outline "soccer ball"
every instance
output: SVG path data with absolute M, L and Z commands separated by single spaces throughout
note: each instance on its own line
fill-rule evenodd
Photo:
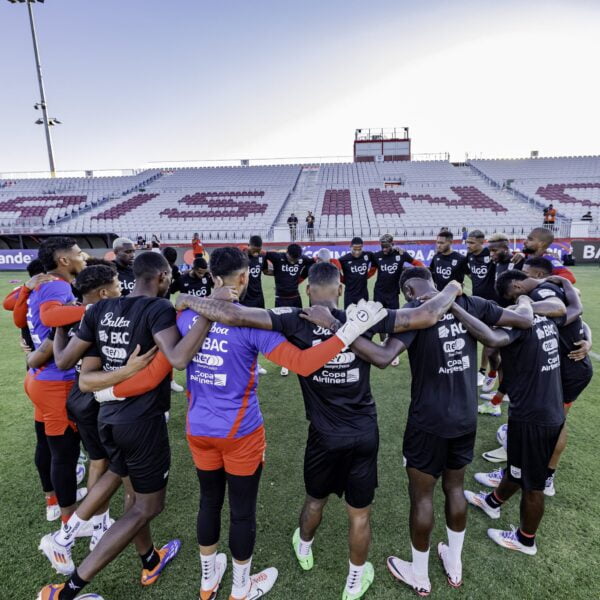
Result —
M 503 424 L 498 428 L 496 436 L 498 441 L 502 446 L 505 450 L 507 447 L 507 436 L 508 426 L 507 424 Z

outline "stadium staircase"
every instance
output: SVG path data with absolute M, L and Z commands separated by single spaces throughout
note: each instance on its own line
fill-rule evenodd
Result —
M 305 223 L 304 219 L 308 211 L 312 211 L 315 216 L 320 200 L 317 190 L 319 171 L 320 167 L 303 168 L 292 191 L 283 205 L 275 222 L 274 226 L 287 226 L 287 219 L 292 212 L 297 216 L 299 221 L 298 229 L 301 233 L 305 228 Z

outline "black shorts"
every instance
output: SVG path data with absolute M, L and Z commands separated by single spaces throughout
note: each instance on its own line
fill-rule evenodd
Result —
M 374 301 L 379 302 L 387 309 L 396 310 L 400 308 L 399 299 L 399 294 L 385 294 L 376 292 L 374 295 Z
M 102 460 L 108 458 L 108 454 L 101 441 L 98 426 L 98 419 L 99 405 L 96 401 L 93 394 L 80 392 L 76 383 L 71 390 L 67 403 L 67 413 L 70 419 L 74 421 L 79 432 L 83 445 L 91 460 Z
M 251 297 L 245 296 L 239 303 L 245 306 L 255 308 L 265 308 L 265 304 L 264 295 Z
M 582 361 L 574 362 L 567 358 L 565 359 L 561 358 L 561 382 L 563 394 L 563 403 L 570 404 L 576 400 L 589 384 L 593 375 L 593 369 L 588 356 L 588 361 Z M 563 365 L 565 360 L 569 361 L 574 364 L 565 369 Z
M 511 481 L 520 485 L 522 489 L 531 491 L 535 490 L 544 491 L 547 475 L 548 465 L 557 443 L 563 425 L 553 426 L 545 426 L 527 422 L 513 421 L 509 417 L 507 440 L 507 469 L 508 477 Z
M 134 490 L 139 493 L 152 493 L 163 489 L 167 484 L 170 465 L 170 449 L 168 433 L 165 417 L 161 414 L 150 419 L 132 423 L 114 425 L 103 423 L 99 424 L 100 438 L 108 454 L 110 470 L 121 477 L 129 477 Z
M 306 493 L 315 499 L 323 499 L 334 493 L 340 497 L 344 496 L 347 504 L 354 508 L 365 508 L 371 504 L 378 484 L 377 469 L 377 459 L 379 443 L 379 433 L 377 428 L 360 435 L 344 437 L 321 434 L 311 423 L 309 427 L 304 464 L 304 477 Z
M 108 458 L 108 454 L 101 441 L 99 431 L 98 420 L 91 422 L 83 421 L 76 421 L 76 423 L 82 442 L 90 460 L 102 460 Z
M 291 297 L 287 297 L 275 296 L 275 307 L 291 307 L 302 308 L 302 300 L 300 295 Z
M 405 430 L 403 445 L 403 452 L 407 468 L 413 468 L 437 478 L 447 469 L 456 470 L 461 469 L 473 461 L 476 431 L 454 438 L 444 438 L 421 430 L 408 423 Z

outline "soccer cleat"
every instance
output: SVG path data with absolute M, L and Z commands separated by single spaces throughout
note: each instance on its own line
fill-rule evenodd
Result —
M 423 597 L 429 595 L 431 591 L 431 584 L 429 578 L 422 579 L 418 579 L 414 573 L 411 562 L 405 561 L 393 556 L 389 556 L 386 562 L 388 569 L 394 578 L 412 588 L 418 595 Z
M 185 389 L 174 380 L 171 380 L 171 384 L 170 385 L 171 391 L 178 393 L 185 391 L 183 390 Z
M 41 539 L 39 548 L 49 560 L 52 566 L 58 574 L 69 576 L 76 570 L 71 555 L 72 544 L 65 546 L 58 543 L 55 538 L 55 534 L 47 534 Z
M 141 584 L 147 586 L 154 584 L 157 580 L 166 566 L 178 553 L 181 547 L 181 542 L 178 538 L 170 541 L 158 551 L 157 549 L 160 559 L 158 564 L 153 570 L 142 569 Z
M 554 473 L 553 475 L 547 478 L 545 484 L 544 491 L 544 495 L 548 496 L 549 497 L 553 497 L 556 493 L 555 487 L 554 484 Z
M 485 402 L 478 405 L 478 414 L 487 414 L 493 416 L 501 416 L 501 405 L 495 405 L 490 402 Z
M 223 552 L 216 555 L 216 562 L 215 567 L 217 578 L 216 584 L 209 590 L 200 589 L 200 593 L 199 600 L 216 600 L 222 579 L 227 567 L 227 557 Z
M 83 500 L 86 496 L 88 492 L 88 491 L 87 487 L 81 487 L 83 488 L 78 488 L 76 492 L 76 501 L 79 502 Z
M 511 530 L 509 531 L 489 528 L 487 531 L 488 536 L 497 544 L 511 550 L 519 551 L 525 554 L 533 556 L 537 553 L 537 547 L 534 541 L 534 546 L 526 546 L 519 541 L 517 535 L 515 526 L 511 526 Z
M 399 366 L 400 362 L 399 356 L 396 356 L 392 361 L 390 364 L 390 366 L 394 367 Z
M 272 588 L 278 577 L 278 569 L 271 567 L 264 570 L 250 577 L 250 589 L 244 598 L 237 598 L 230 594 L 230 600 L 255 600 L 267 594 Z
M 114 523 L 114 519 L 110 518 L 94 526 L 93 529 L 89 544 L 89 552 L 94 551 L 93 550 L 100 540 L 108 530 Z
M 46 517 L 47 521 L 54 521 L 60 518 L 61 514 L 59 504 L 55 504 L 51 505 L 46 505 Z
M 482 454 L 483 458 L 490 462 L 494 463 L 505 462 L 507 461 L 507 452 L 504 447 L 500 447 L 496 449 Z
M 484 381 L 481 387 L 481 391 L 485 393 L 490 392 L 493 388 L 496 382 L 497 377 L 492 377 L 488 375 L 484 377 Z
M 488 493 L 484 492 L 475 493 L 468 490 L 464 490 L 464 495 L 468 503 L 479 508 L 485 512 L 491 519 L 497 519 L 501 517 L 500 508 L 492 508 L 485 499 Z
M 80 462 L 78 462 L 76 468 L 76 475 L 77 485 L 78 485 L 84 480 L 86 473 L 86 467 L 84 463 Z
M 88 461 L 88 457 L 84 451 L 84 450 L 80 448 L 80 452 L 78 460 L 79 463 L 85 463 Z
M 480 398 L 483 400 L 490 401 L 493 399 L 497 392 L 496 393 L 492 392 L 488 393 L 484 393 L 480 394 Z M 502 398 L 502 402 L 509 402 L 510 400 L 508 394 L 503 394 Z
M 298 561 L 300 565 L 303 570 L 307 571 L 312 569 L 314 565 L 314 560 L 313 556 L 312 549 L 310 549 L 307 555 L 300 554 L 299 550 L 301 542 L 300 533 L 300 529 L 298 528 L 294 531 L 292 542 L 295 554 Z
M 342 596 L 342 600 L 357 600 L 363 597 L 366 592 L 373 582 L 374 578 L 374 569 L 372 563 L 366 561 L 364 568 L 362 576 L 360 582 L 360 590 L 354 593 L 350 592 L 345 588 Z
M 449 548 L 447 544 L 440 542 L 437 548 L 439 557 L 443 567 L 449 585 L 454 588 L 459 588 L 462 584 L 462 565 L 460 562 L 458 566 L 450 565 L 448 556 Z
M 37 600 L 57 600 L 59 594 L 64 588 L 66 584 L 52 584 L 46 586 L 38 593 Z M 75 600 L 104 600 L 102 596 L 94 593 L 84 593 L 86 594 L 79 595 L 75 597 Z
M 483 472 L 475 473 L 474 477 L 477 482 L 488 487 L 496 488 L 499 484 L 503 477 L 504 473 L 504 469 L 500 468 L 488 473 Z
M 282 367 L 280 373 L 281 376 L 283 377 L 288 376 L 289 372 L 288 368 Z
M 258 365 L 258 374 L 261 375 L 265 375 L 267 374 L 267 370 L 259 364 Z
M 497 440 L 505 450 L 507 445 L 508 424 L 502 424 L 498 429 L 496 434 Z
M 477 387 L 482 387 L 485 381 L 485 375 L 479 371 L 477 374 Z

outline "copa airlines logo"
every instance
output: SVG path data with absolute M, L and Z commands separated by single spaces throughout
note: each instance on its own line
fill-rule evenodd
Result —
M 397 272 L 399 267 L 399 263 L 395 262 L 396 263 L 388 264 L 382 264 L 379 269 L 383 272 L 386 272 L 390 274 L 393 274 Z M 395 257 L 398 258 L 400 257 Z
M 368 269 L 368 265 L 365 263 L 362 264 L 357 266 L 351 266 L 350 268 L 350 272 L 356 274 L 360 275 L 364 275 L 367 273 Z
M 113 327 L 117 328 L 130 327 L 130 320 L 127 320 L 123 317 L 113 318 L 113 313 L 111 312 L 109 313 L 105 313 L 100 323 L 101 326 Z

